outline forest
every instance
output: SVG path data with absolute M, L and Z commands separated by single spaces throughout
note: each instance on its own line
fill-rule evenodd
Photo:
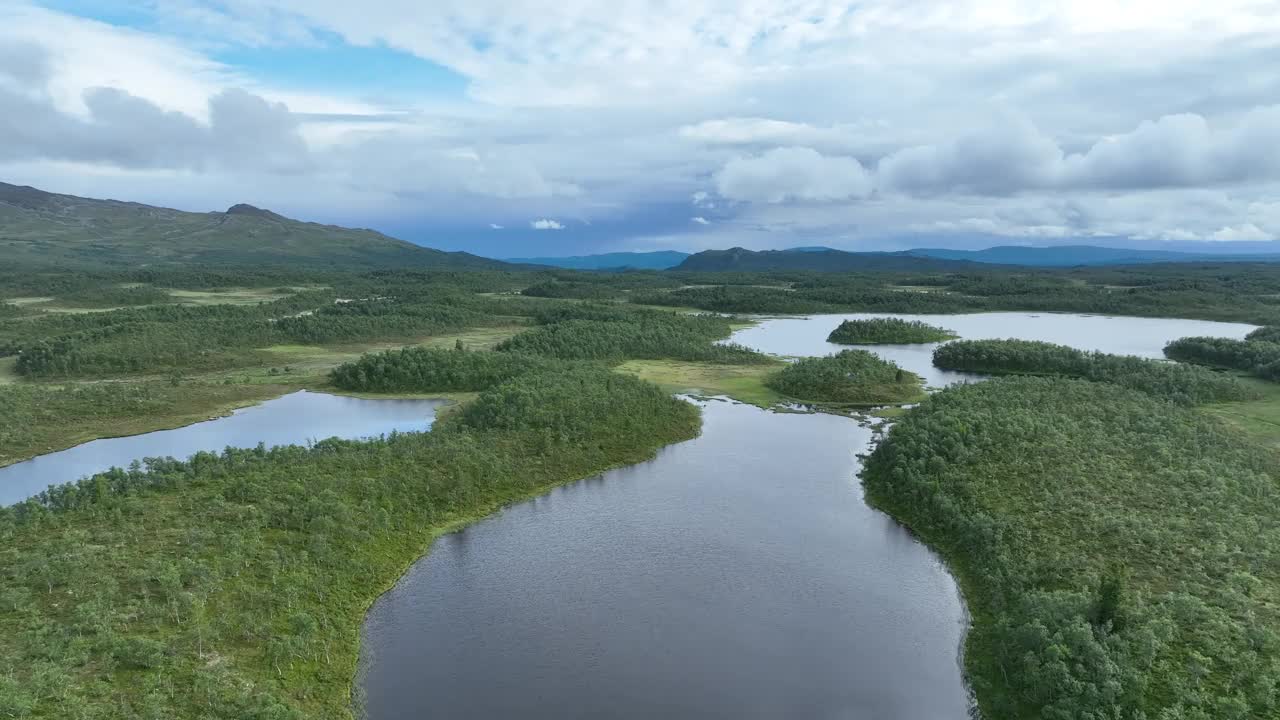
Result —
M 1082 351 L 1071 347 L 1044 342 L 1011 339 L 1007 340 L 961 340 L 939 346 L 933 353 L 933 365 L 944 369 L 997 375 L 1008 374 L 1053 375 L 1110 383 L 1181 405 L 1195 405 L 1253 399 L 1257 394 L 1232 376 L 1193 366 L 1143 358 Z
M 845 320 L 831 332 L 827 339 L 828 342 L 850 345 L 869 344 L 907 344 L 940 342 L 955 338 L 955 334 L 949 330 L 919 321 L 888 317 L 890 318 L 877 318 Z
M 736 344 L 716 344 L 712 342 L 730 335 L 731 325 L 728 319 L 710 315 L 684 315 L 656 312 L 631 313 L 629 317 L 612 319 L 570 319 L 543 325 L 520 334 L 498 345 L 498 352 L 517 352 L 553 358 L 576 360 L 595 360 L 616 363 L 628 359 L 670 359 L 735 364 L 768 363 L 767 357 Z
M 263 400 L 281 394 L 285 389 L 269 384 L 227 386 L 210 384 L 180 384 L 153 380 L 138 382 L 78 383 L 64 386 L 26 383 L 0 384 L 0 466 L 99 437 L 139 433 L 207 419 L 211 413 Z
M 1280 499 L 1275 455 L 1200 412 L 1110 384 L 1060 378 L 1010 378 L 943 389 L 895 424 L 866 462 L 863 479 L 870 501 L 897 517 L 942 554 L 958 576 L 973 619 L 963 656 L 985 717 L 1137 720 L 1167 718 L 1251 720 L 1280 715 L 1280 595 L 1280 520 L 1274 511 Z
M 392 343 L 474 327 L 517 324 L 586 298 L 614 306 L 690 307 L 725 313 L 917 312 L 938 313 L 1003 310 L 1051 310 L 1235 320 L 1280 326 L 1280 273 L 1271 266 L 1237 264 L 1228 272 L 1200 265 L 1058 270 L 998 269 L 958 273 L 752 273 L 622 272 L 380 271 L 348 272 L 313 270 L 195 268 L 82 273 L 0 271 L 0 357 L 18 357 L 17 372 L 33 380 L 201 372 L 262 365 L 271 361 L 261 350 L 278 346 Z M 632 322 L 630 343 L 642 345 L 671 330 L 653 322 Z M 246 286 L 271 288 L 266 302 L 222 302 Z M 565 328 L 521 340 L 547 344 L 540 354 L 571 352 L 553 348 Z M 573 328 L 573 335 L 599 334 L 599 325 Z M 617 321 L 627 313 L 608 311 L 608 316 L 578 319 Z M 618 353 L 597 336 L 595 353 Z M 704 349 L 682 353 L 696 359 L 716 359 Z M 721 356 L 743 362 L 748 355 L 717 349 Z
M 374 298 L 343 301 L 324 290 L 250 307 L 220 305 L 194 308 L 166 305 L 96 314 L 85 320 L 69 320 L 80 315 L 30 319 L 9 343 L 18 357 L 17 372 L 30 378 L 56 378 L 146 373 L 176 369 L 219 369 L 251 362 L 256 349 L 285 344 L 318 345 L 425 336 L 493 323 L 492 317 L 467 308 L 448 304 L 446 298 Z M 40 339 L 24 340 L 41 332 L 52 336 Z
M 469 352 L 460 347 L 450 350 L 415 347 L 366 354 L 356 361 L 338 366 L 331 371 L 330 378 L 335 386 L 344 390 L 375 393 L 476 392 L 527 373 L 569 369 L 569 363 L 536 356 L 507 352 Z
M 1265 380 L 1280 381 L 1280 329 L 1273 327 L 1264 327 L 1253 332 L 1243 340 L 1213 337 L 1191 337 L 1181 338 L 1170 343 L 1165 347 L 1164 352 L 1167 357 L 1180 362 L 1243 371 Z
M 732 313 L 1065 310 L 1237 320 L 1267 325 L 1243 341 L 1178 340 L 1166 352 L 1179 363 L 1087 353 L 1048 343 L 958 340 L 937 348 L 935 364 L 960 371 L 1052 377 L 1007 378 L 941 391 L 900 419 L 866 466 L 868 496 L 940 550 L 957 572 L 976 622 L 965 658 L 988 716 L 1094 720 L 1174 720 L 1276 717 L 1277 646 L 1275 459 L 1198 407 L 1256 398 L 1262 377 L 1280 343 L 1280 268 L 1240 265 L 918 273 L 458 271 L 172 268 L 73 273 L 0 271 L 0 465 L 96 437 L 187 423 L 298 388 L 365 393 L 467 393 L 430 431 L 363 442 L 329 440 L 304 448 L 230 450 L 115 469 L 0 512 L 0 717 L 289 718 L 345 716 L 364 610 L 440 533 L 555 485 L 649 457 L 657 448 L 698 434 L 697 409 L 670 396 L 711 377 L 730 378 L 728 393 L 756 391 L 767 406 L 783 397 L 820 408 L 910 403 L 923 398 L 920 378 L 861 349 L 788 363 L 724 341 L 746 321 Z M 887 342 L 903 342 L 899 323 L 875 321 L 854 329 Z
M 432 431 L 363 442 L 328 440 L 312 446 L 201 453 L 187 461 L 157 460 L 50 490 L 0 514 L 0 717 L 279 719 L 347 716 L 360 621 L 368 604 L 420 554 L 434 534 L 507 503 L 613 466 L 643 460 L 664 444 L 693 437 L 700 427 L 696 408 L 649 385 L 599 368 L 535 372 L 495 383 L 462 410 L 439 422 Z
M 1248 322 L 1263 325 L 1280 323 L 1280 270 L 1271 265 L 1231 264 L 1227 266 L 1202 265 L 1082 268 L 1067 270 L 994 269 L 976 272 L 900 273 L 861 274 L 853 273 L 767 274 L 758 276 L 755 283 L 722 281 L 717 284 L 695 285 L 672 291 L 635 292 L 631 300 L 648 304 L 690 307 L 728 313 L 828 313 L 851 312 L 939 314 L 1000 311 L 1053 311 L 1157 317 L 1179 317 Z
M 768 376 L 765 381 L 766 386 L 786 396 L 805 402 L 842 405 L 860 405 L 864 406 L 915 402 L 924 397 L 921 381 L 919 377 L 865 350 L 845 350 L 830 356 L 801 358 Z

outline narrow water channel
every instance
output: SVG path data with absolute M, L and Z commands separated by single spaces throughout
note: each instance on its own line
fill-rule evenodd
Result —
M 370 609 L 363 632 L 358 694 L 370 720 L 409 718 L 848 718 L 872 720 L 964 720 L 971 710 L 958 660 L 966 616 L 954 582 L 935 556 L 892 520 L 864 505 L 857 454 L 871 449 L 872 432 L 846 417 L 771 413 L 738 403 L 705 402 L 703 433 L 698 439 L 666 448 L 656 459 L 558 489 L 436 541 L 430 552 Z M 987 313 L 974 315 L 906 316 L 953 329 L 965 338 L 1019 338 L 1051 341 L 1087 350 L 1160 357 L 1165 342 L 1187 335 L 1244 336 L 1252 325 L 1044 313 Z M 823 355 L 842 349 L 824 338 L 843 319 L 867 314 L 768 319 L 730 339 L 778 355 Z M 933 369 L 931 345 L 868 348 L 921 375 L 934 387 L 979 377 Z
M 154 457 L 186 458 L 200 451 L 220 451 L 228 447 L 247 448 L 263 444 L 270 446 L 305 443 L 331 437 L 352 439 L 428 429 L 441 402 L 434 400 L 366 399 L 300 391 L 236 411 L 227 416 L 174 429 L 123 437 L 97 440 L 0 468 L 0 505 L 14 504 L 41 492 L 50 486 L 70 482 L 115 467 L 128 467 L 132 462 Z

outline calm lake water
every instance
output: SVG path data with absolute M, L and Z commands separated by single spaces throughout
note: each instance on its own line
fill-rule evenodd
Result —
M 871 450 L 872 433 L 851 419 L 825 415 L 776 414 L 736 403 L 705 402 L 702 436 L 664 449 L 654 460 L 564 487 L 441 538 L 370 611 L 363 632 L 359 684 L 369 719 L 412 718 L 829 718 L 877 720 L 965 720 L 970 710 L 958 656 L 966 618 L 955 584 L 935 556 L 893 521 L 863 503 L 857 454 Z M 914 316 L 973 338 L 1015 337 L 1053 341 L 1086 349 L 1159 357 L 1165 342 L 1192 333 L 1242 338 L 1252 325 L 1051 314 L 995 313 L 974 315 Z M 820 355 L 840 350 L 824 338 L 843 319 L 865 314 L 767 320 L 731 340 L 781 355 Z M 970 377 L 932 369 L 929 345 L 872 348 L 938 385 Z
M 939 343 L 903 345 L 847 346 L 826 342 L 827 335 L 844 320 L 889 317 L 917 320 L 951 330 L 964 339 L 995 339 L 1012 338 L 1052 342 L 1082 349 L 1153 358 L 1163 358 L 1162 348 L 1173 339 L 1189 336 L 1215 336 L 1241 339 L 1257 326 L 1245 324 L 1194 320 L 1044 313 L 999 312 L 958 315 L 917 315 L 860 313 L 765 319 L 756 326 L 736 332 L 729 340 L 766 353 L 793 356 L 822 356 L 852 347 L 864 347 L 923 377 L 929 386 L 937 387 L 980 376 L 937 369 L 932 366 L 932 353 Z
M 96 440 L 59 452 L 44 455 L 0 469 L 0 505 L 12 504 L 39 493 L 49 486 L 73 481 L 114 467 L 128 467 L 131 462 L 150 457 L 186 458 L 200 451 L 219 451 L 227 447 L 254 447 L 261 443 L 270 446 L 305 443 L 336 436 L 347 439 L 378 436 L 392 432 L 422 431 L 429 428 L 441 401 L 430 400 L 364 399 L 301 391 L 236 411 L 228 416 L 179 428 L 125 437 Z
M 967 701 L 957 660 L 964 615 L 955 586 L 943 566 L 899 525 L 862 503 L 855 454 L 869 447 L 871 431 L 841 416 L 774 414 L 751 406 L 712 401 L 704 404 L 704 433 L 692 441 L 665 448 L 655 460 L 562 488 L 438 540 L 429 555 L 373 606 L 364 630 L 362 680 L 369 718 L 902 718 L 966 718 Z

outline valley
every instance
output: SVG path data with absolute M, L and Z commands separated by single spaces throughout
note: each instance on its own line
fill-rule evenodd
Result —
M 1275 486 L 1276 388 L 1243 359 L 1267 356 L 1280 271 L 1248 264 L 1226 278 L 1214 266 L 1177 265 L 1090 269 L 888 270 L 841 274 L 793 272 L 588 272 L 524 268 L 397 270 L 226 267 L 72 271 L 44 267 L 0 274 L 0 340 L 6 383 L 0 385 L 0 537 L 4 537 L 0 708 L 23 717 L 51 717 L 69 707 L 84 717 L 184 716 L 392 718 L 428 710 L 560 717 L 573 706 L 641 718 L 659 710 L 645 698 L 664 697 L 676 713 L 774 717 L 798 706 L 931 717 L 1031 717 L 1053 707 L 1220 713 L 1236 705 L 1264 715 L 1276 706 L 1264 687 L 1226 672 L 1247 660 L 1250 677 L 1268 677 L 1280 655 L 1270 611 L 1272 518 L 1260 508 Z M 1173 531 L 1217 537 L 1233 524 L 1254 529 L 1229 557 L 1155 550 Z M 1221 477 L 1212 517 L 1191 513 L 1202 485 L 1152 486 L 1134 463 L 1154 454 L 1164 463 L 1155 477 Z M 1236 629 L 1255 621 L 1253 640 L 1209 640 L 1171 630 L 1194 618 Z M 1125 561 L 1125 543 L 1150 548 L 1164 582 Z M 781 654 L 791 659 L 773 687 L 741 682 Z M 695 689 L 683 681 L 723 652 L 737 658 Z M 1036 482 L 1062 474 L 1082 493 L 1038 497 Z M 1190 657 L 1205 664 L 1208 679 L 1171 682 Z M 1077 469 L 1049 458 L 1087 446 L 1094 455 Z M 973 540 L 986 532 L 1011 533 L 1019 545 Z M 891 678 L 931 677 L 929 694 Z M 1156 446 L 1184 434 L 1208 445 Z M 677 646 L 685 664 L 653 662 Z M 546 665 L 535 675 L 518 670 L 537 655 Z M 1163 361 L 1166 345 L 1181 358 L 1208 366 Z M 578 681 L 592 661 L 592 688 Z M 1149 513 L 1167 499 L 1172 514 Z

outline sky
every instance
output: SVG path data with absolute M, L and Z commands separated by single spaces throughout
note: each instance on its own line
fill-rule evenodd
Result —
M 245 202 L 301 219 L 377 229 L 428 246 L 502 257 L 741 247 L 757 249 L 820 245 L 853 250 L 1065 244 L 1234 248 L 1280 239 L 1280 0 L 955 0 L 554 0 L 0 0 L 0 180 L 60 192 L 207 211 Z

